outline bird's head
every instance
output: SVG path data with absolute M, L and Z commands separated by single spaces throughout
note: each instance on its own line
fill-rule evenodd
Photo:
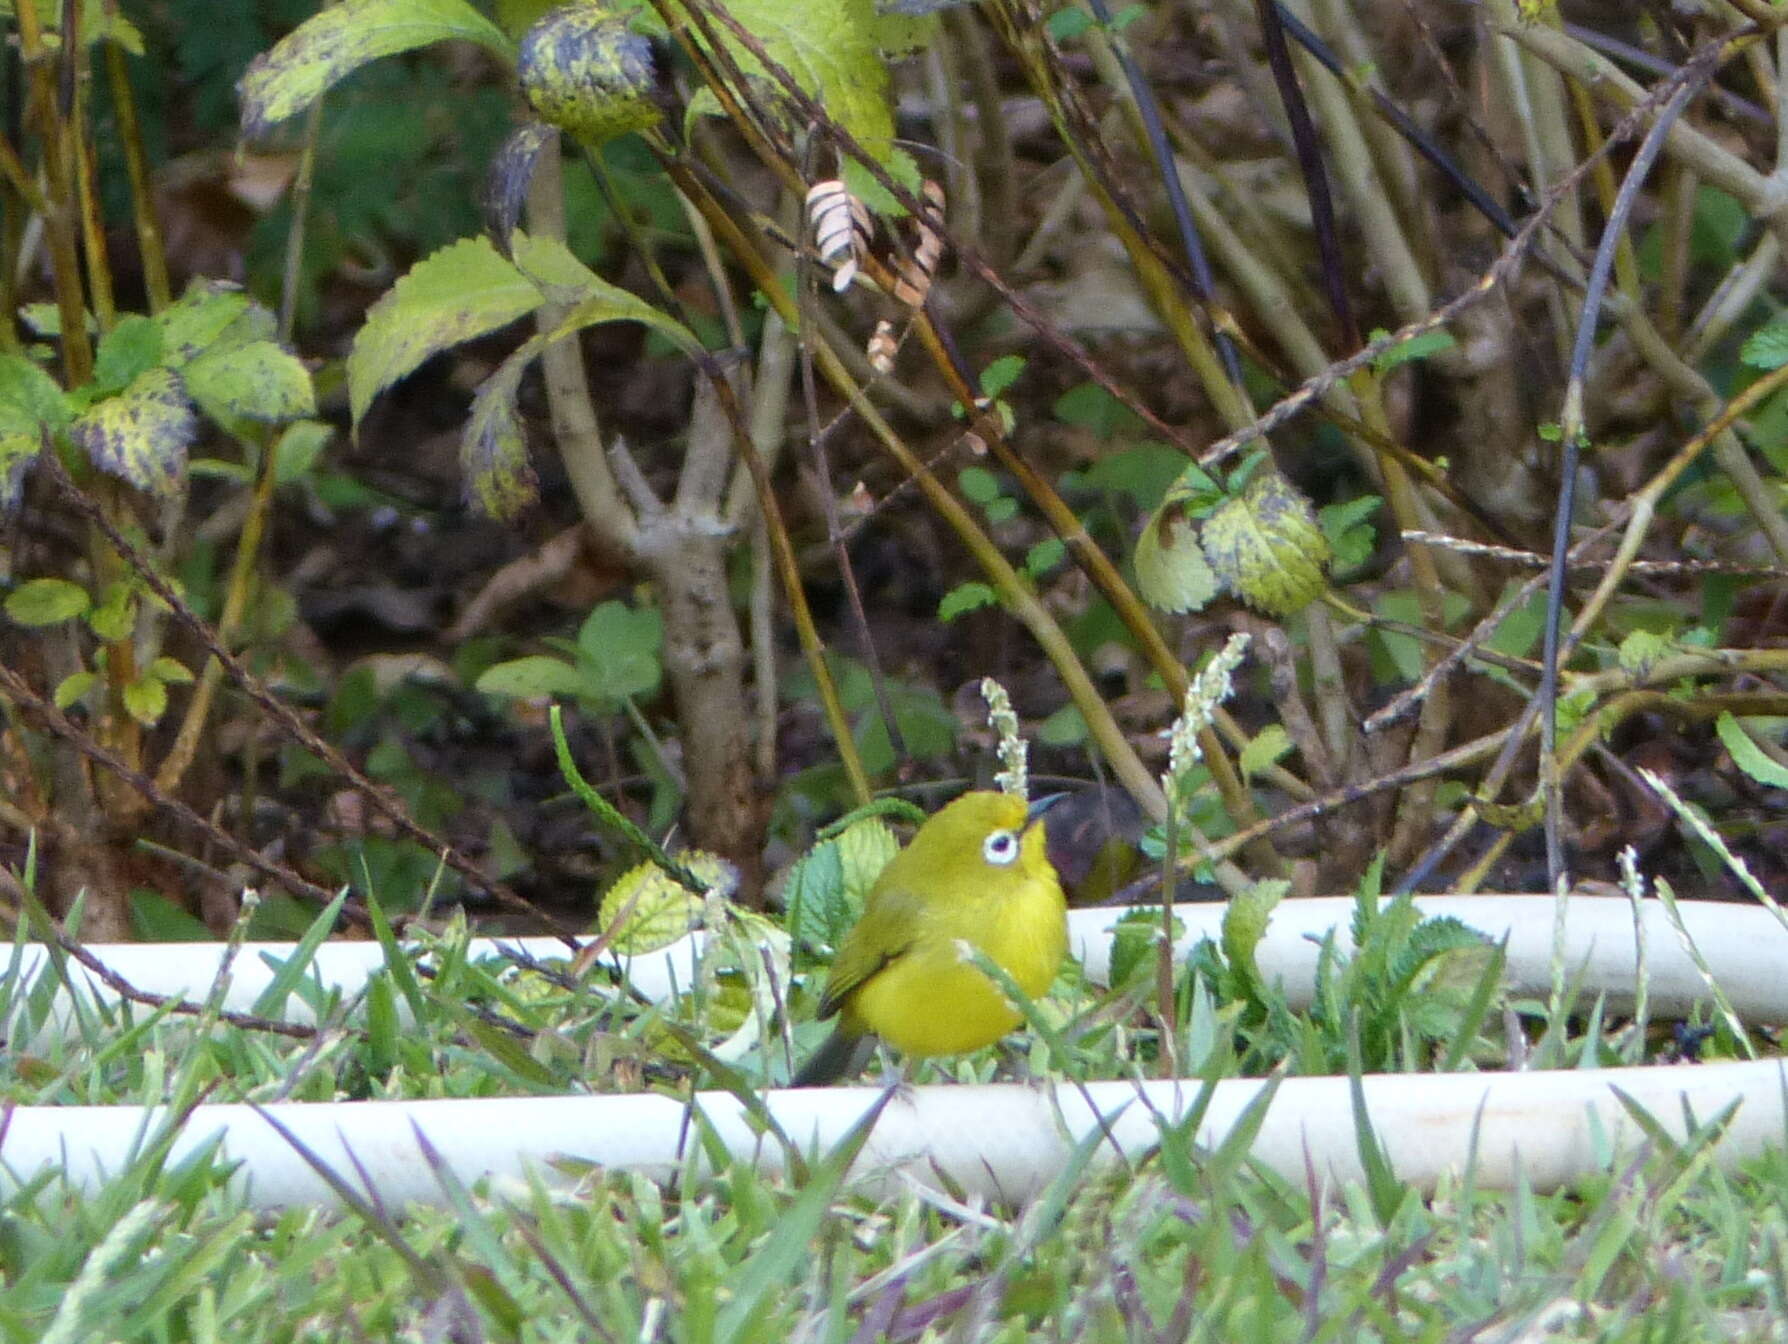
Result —
M 1055 878 L 1046 850 L 1044 814 L 1062 795 L 1052 795 L 1030 803 L 1006 793 L 982 791 L 962 795 L 927 820 L 900 857 L 908 884 L 920 891 L 956 897 L 1000 891 L 1014 884 Z

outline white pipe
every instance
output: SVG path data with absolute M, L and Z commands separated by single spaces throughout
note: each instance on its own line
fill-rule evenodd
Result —
M 665 1174 L 679 1165 L 688 1134 L 684 1104 L 661 1095 L 487 1099 L 199 1107 L 181 1128 L 176 1158 L 217 1137 L 255 1205 L 272 1208 L 333 1201 L 327 1186 L 265 1118 L 269 1113 L 334 1170 L 352 1178 L 357 1158 L 382 1199 L 441 1202 L 441 1190 L 415 1138 L 423 1133 L 461 1180 L 513 1181 L 523 1174 L 557 1156 L 578 1156 L 607 1168 Z M 1680 1138 L 1685 1104 L 1702 1121 L 1734 1102 L 1743 1103 L 1716 1151 L 1722 1164 L 1738 1163 L 1788 1138 L 1781 1065 L 1767 1062 L 1680 1068 L 1378 1076 L 1363 1081 L 1372 1122 L 1400 1177 L 1424 1190 L 1474 1157 L 1481 1184 L 1506 1188 L 1520 1169 L 1536 1188 L 1551 1189 L 1598 1169 L 1640 1137 L 1613 1090 L 1617 1086 Z M 1023 1086 L 927 1087 L 891 1100 L 857 1166 L 860 1179 L 942 1181 L 987 1197 L 1026 1198 L 1048 1185 L 1080 1139 L 1096 1132 L 1095 1107 L 1126 1155 L 1138 1155 L 1158 1139 L 1156 1113 L 1173 1120 L 1197 1094 L 1197 1084 L 1169 1080 L 1044 1090 Z M 1424 913 L 1453 915 L 1508 945 L 1508 981 L 1516 994 L 1548 991 L 1557 965 L 1586 992 L 1628 1001 L 1637 968 L 1631 907 L 1620 899 L 1573 898 L 1557 927 L 1550 897 L 1422 898 Z M 154 1112 L 140 1107 L 15 1107 L 0 1124 L 0 1166 L 17 1179 L 55 1165 L 84 1186 L 122 1168 Z M 1691 902 L 1680 909 L 1696 948 L 1741 1016 L 1788 1021 L 1788 933 L 1762 909 Z M 1292 1078 L 1283 1083 L 1251 1150 L 1255 1158 L 1297 1181 L 1308 1153 L 1318 1170 L 1344 1182 L 1361 1176 L 1347 1079 Z M 1344 948 L 1350 899 L 1284 902 L 1257 950 L 1258 964 L 1297 1003 L 1308 1001 L 1320 937 L 1333 927 Z M 220 963 L 216 944 L 95 947 L 95 952 L 139 988 L 203 999 Z M 797 1145 L 823 1150 L 837 1143 L 880 1094 L 875 1089 L 833 1088 L 768 1092 L 768 1110 Z M 1656 1012 L 1677 1013 L 1708 996 L 1701 977 L 1658 906 L 1644 907 L 1649 994 Z M 704 1094 L 695 1102 L 734 1156 L 777 1169 L 782 1156 L 727 1094 Z M 350 995 L 384 962 L 376 943 L 330 943 L 319 950 L 311 977 Z M 658 955 L 632 959 L 628 972 L 642 992 L 659 996 L 693 981 L 697 943 L 687 939 Z M 227 1005 L 248 1010 L 291 944 L 244 947 L 233 969 Z M 1121 910 L 1073 911 L 1070 936 L 1092 980 L 1108 975 L 1109 931 Z M 1220 1142 L 1264 1084 L 1238 1078 L 1217 1084 L 1200 1142 Z M 1180 906 L 1181 950 L 1218 931 L 1223 906 Z M 498 955 L 506 944 L 546 957 L 564 952 L 555 940 L 478 940 L 472 955 Z M 25 948 L 27 973 L 43 973 L 41 949 Z M 112 993 L 90 981 L 95 998 Z
M 461 1184 L 490 1178 L 495 1194 L 513 1192 L 530 1169 L 550 1187 L 565 1188 L 572 1179 L 548 1164 L 564 1156 L 659 1178 L 678 1171 L 695 1140 L 685 1104 L 657 1093 L 610 1096 L 282 1104 L 262 1111 L 240 1104 L 199 1106 L 189 1117 L 171 1151 L 176 1162 L 215 1138 L 251 1206 L 264 1209 L 335 1204 L 336 1196 L 268 1116 L 354 1188 L 390 1204 L 448 1202 L 417 1136 L 422 1135 Z M 1784 1140 L 1783 1068 L 1768 1061 L 1691 1067 L 1546 1072 L 1371 1076 L 1362 1080 L 1368 1113 L 1399 1179 L 1425 1191 L 1472 1164 L 1481 1188 L 1511 1189 L 1520 1174 L 1537 1190 L 1554 1190 L 1633 1152 L 1643 1137 L 1614 1092 L 1618 1087 L 1678 1140 L 1685 1136 L 1684 1109 L 1703 1123 L 1734 1102 L 1742 1103 L 1714 1153 L 1727 1168 Z M 1094 1155 L 1097 1163 L 1139 1159 L 1159 1142 L 1160 1124 L 1182 1120 L 1200 1089 L 1195 1080 L 1036 1086 L 925 1086 L 891 1098 L 851 1175 L 881 1189 L 907 1181 L 1018 1203 L 1041 1193 L 1066 1167 L 1076 1144 L 1100 1132 L 1094 1109 L 1109 1133 Z M 113 1107 L 14 1107 L 0 1132 L 0 1165 L 15 1180 L 58 1166 L 72 1185 L 90 1190 L 123 1168 L 160 1109 Z M 1307 1156 L 1320 1176 L 1342 1183 L 1362 1180 L 1347 1078 L 1303 1077 L 1284 1080 L 1250 1149 L 1254 1159 L 1301 1185 Z M 822 1153 L 840 1142 L 881 1094 L 879 1088 L 780 1090 L 763 1098 L 771 1115 L 800 1151 Z M 759 1133 L 735 1097 L 705 1092 L 694 1103 L 732 1155 L 776 1172 L 784 1166 L 780 1145 Z M 1258 1078 L 1218 1082 L 1198 1135 L 1201 1145 L 1220 1143 L 1264 1085 Z
M 1684 925 L 1740 1017 L 1765 1021 L 1788 1021 L 1788 932 L 1762 908 L 1715 902 L 1682 902 Z M 1547 896 L 1420 897 L 1416 904 L 1424 914 L 1454 916 L 1493 939 L 1508 938 L 1507 984 L 1515 994 L 1544 994 L 1551 987 L 1555 956 L 1555 903 Z M 1622 898 L 1576 897 L 1568 900 L 1558 951 L 1567 982 L 1576 981 L 1585 995 L 1607 994 L 1617 1009 L 1630 1003 L 1638 967 L 1631 906 Z M 1332 928 L 1341 951 L 1349 950 L 1353 899 L 1327 897 L 1282 902 L 1255 952 L 1262 974 L 1280 983 L 1295 1008 L 1308 1005 L 1321 939 Z M 224 951 L 220 943 L 94 945 L 88 950 L 138 990 L 199 1001 L 208 996 Z M 1711 997 L 1658 902 L 1643 904 L 1650 1003 L 1658 1014 L 1682 1014 Z M 650 999 L 663 999 L 694 984 L 701 943 L 692 936 L 663 950 L 603 965 L 624 970 L 633 988 Z M 352 997 L 385 962 L 378 943 L 331 941 L 318 948 L 307 980 Z M 248 1012 L 295 947 L 289 943 L 248 944 L 237 953 L 223 1007 Z M 1110 932 L 1125 909 L 1097 908 L 1070 911 L 1070 944 L 1092 983 L 1108 981 Z M 1202 903 L 1175 906 L 1184 932 L 1175 947 L 1182 956 L 1202 938 L 1217 938 L 1226 905 Z M 540 959 L 563 958 L 567 946 L 553 938 L 473 939 L 468 953 L 473 960 L 503 956 L 508 947 Z M 70 962 L 75 981 L 92 1001 L 115 1004 L 118 996 L 95 976 Z M 51 964 L 41 944 L 20 948 L 24 983 L 33 984 Z M 282 1010 L 288 1021 L 312 1021 L 308 1006 L 294 994 Z

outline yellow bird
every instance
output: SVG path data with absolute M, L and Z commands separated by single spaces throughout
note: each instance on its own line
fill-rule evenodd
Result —
M 1022 1015 L 993 981 L 960 954 L 959 943 L 971 944 L 1002 969 L 1027 996 L 1038 997 L 1049 988 L 1067 951 L 1066 907 L 1059 879 L 1047 856 L 1043 814 L 1062 794 L 1030 804 L 1004 793 L 972 792 L 957 799 L 924 822 L 909 845 L 890 861 L 867 895 L 862 914 L 839 947 L 818 1012 L 821 1018 L 839 1015 L 835 1033 L 793 1078 L 794 1087 L 828 1084 L 858 1067 L 872 1033 L 911 1057 L 964 1053 L 988 1045 L 1019 1025 Z

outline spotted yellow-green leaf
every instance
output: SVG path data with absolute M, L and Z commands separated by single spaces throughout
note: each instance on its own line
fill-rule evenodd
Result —
M 62 579 L 46 577 L 27 581 L 7 595 L 4 606 L 8 617 L 17 624 L 34 627 L 51 625 L 79 616 L 89 608 L 92 600 L 86 589 L 75 583 Z
M 252 61 L 240 84 L 243 136 L 257 139 L 273 124 L 303 111 L 313 100 L 356 69 L 372 60 L 448 39 L 470 40 L 506 57 L 514 50 L 499 28 L 465 0 L 345 0 L 322 10 Z
M 723 900 L 729 899 L 737 893 L 740 883 L 740 873 L 736 865 L 720 856 L 708 851 L 693 849 L 680 849 L 671 855 L 673 862 L 681 867 L 684 873 L 699 881 L 702 895 L 717 897 Z
M 594 4 L 571 4 L 552 10 L 530 27 L 521 40 L 517 61 L 518 82 L 531 107 L 545 121 L 593 145 L 654 125 L 662 115 L 652 96 L 656 79 L 651 44 L 645 36 L 630 31 L 627 16 Z
M 167 706 L 167 692 L 165 683 L 153 675 L 148 675 L 125 685 L 122 696 L 124 705 L 131 718 L 145 726 L 152 726 L 159 721 Z
M 537 165 L 543 153 L 551 148 L 556 155 L 560 142 L 557 130 L 538 121 L 527 121 L 510 133 L 491 160 L 487 169 L 484 206 L 485 228 L 499 250 L 508 255 L 511 239 L 519 225 Z
M 625 956 L 642 955 L 670 945 L 695 928 L 702 912 L 703 898 L 674 881 L 656 865 L 647 860 L 626 871 L 609 889 L 601 903 L 597 925 L 617 953 Z
M 314 414 L 317 405 L 310 373 L 301 360 L 274 341 L 261 339 L 234 348 L 209 351 L 192 360 L 183 371 L 188 393 L 206 414 L 216 420 L 242 419 L 270 423 L 299 419 Z
M 366 319 L 354 339 L 347 365 L 351 415 L 357 424 L 376 395 L 440 351 L 498 329 L 535 310 L 542 301 L 541 291 L 484 237 L 461 239 L 421 260 L 368 310 Z
M 185 477 L 188 448 L 197 430 L 196 417 L 178 374 L 164 368 L 153 368 L 137 376 L 120 394 L 94 404 L 69 427 L 70 438 L 85 451 L 95 466 L 157 497 L 170 498 L 178 494 Z
M 477 390 L 461 437 L 461 465 L 468 499 L 487 516 L 500 520 L 511 519 L 537 500 L 537 479 L 528 457 L 525 436 L 515 402 L 520 376 L 526 364 L 509 362 L 489 378 Z
M 1169 496 L 1146 522 L 1137 540 L 1133 556 L 1138 591 L 1149 603 L 1166 612 L 1198 611 L 1219 593 L 1220 582 L 1200 547 L 1198 526 L 1181 503 Z
M 1224 584 L 1250 605 L 1270 616 L 1289 616 L 1320 596 L 1326 587 L 1325 569 L 1332 552 L 1308 500 L 1279 473 L 1267 469 L 1255 477 L 1241 494 L 1223 502 L 1204 523 L 1202 538 L 1206 559 Z

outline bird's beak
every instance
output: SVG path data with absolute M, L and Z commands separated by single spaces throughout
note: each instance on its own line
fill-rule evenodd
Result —
M 1036 799 L 1028 805 L 1026 817 L 1026 829 L 1040 820 L 1050 808 L 1070 796 L 1068 792 L 1059 792 Z

